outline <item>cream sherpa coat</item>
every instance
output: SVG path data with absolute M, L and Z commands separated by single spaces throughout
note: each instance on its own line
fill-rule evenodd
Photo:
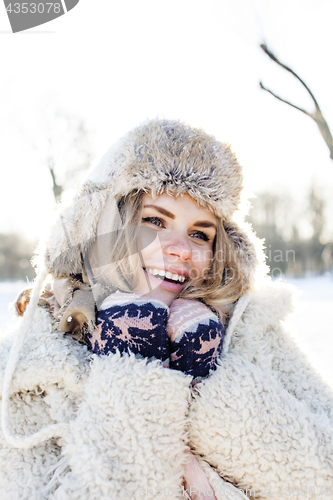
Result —
M 158 361 L 150 363 L 127 355 L 91 356 L 85 347 L 53 331 L 48 311 L 39 307 L 36 314 L 34 326 L 24 344 L 12 384 L 10 403 L 10 420 L 14 433 L 29 435 L 51 423 L 68 423 L 61 437 L 50 439 L 30 449 L 15 449 L 2 439 L 0 457 L 0 497 L 7 500 L 76 499 L 84 500 L 121 499 L 133 496 L 152 498 L 184 498 L 182 491 L 182 465 L 186 447 L 193 449 L 198 456 L 219 500 L 235 498 L 247 490 L 248 497 L 280 499 L 290 495 L 294 497 L 329 498 L 333 493 L 333 399 L 331 391 L 314 372 L 284 329 L 282 321 L 290 308 L 290 292 L 284 286 L 267 280 L 262 289 L 252 294 L 244 311 L 235 326 L 228 352 L 222 355 L 219 366 L 211 376 L 191 390 L 189 377 L 179 372 L 162 367 Z M 8 338 L 1 350 L 1 369 L 5 367 L 12 338 Z
M 239 206 L 242 183 L 241 167 L 228 147 L 205 133 L 174 121 L 152 120 L 134 129 L 109 151 L 91 173 L 71 205 L 62 212 L 51 232 L 43 257 L 45 269 L 40 274 L 21 328 L 2 343 L 0 351 L 1 392 L 3 396 L 0 460 L 0 498 L 6 500 L 120 500 L 131 497 L 184 499 L 182 489 L 183 465 L 188 447 L 197 455 L 219 500 L 246 498 L 333 498 L 333 393 L 315 373 L 284 329 L 283 321 L 291 306 L 291 292 L 283 285 L 266 280 L 255 291 L 254 284 L 260 258 L 255 239 L 247 227 L 234 223 L 232 215 Z M 191 388 L 191 377 L 164 367 L 157 361 L 150 363 L 133 355 L 92 356 L 84 346 L 56 331 L 47 309 L 37 306 L 40 287 L 47 271 L 57 278 L 82 273 L 82 256 L 94 244 L 100 214 L 112 194 L 116 201 L 134 189 L 143 189 L 158 194 L 165 192 L 173 195 L 190 194 L 198 203 L 211 209 L 223 222 L 226 237 L 236 257 L 246 293 L 237 302 L 227 329 L 223 352 L 217 369 L 206 379 Z

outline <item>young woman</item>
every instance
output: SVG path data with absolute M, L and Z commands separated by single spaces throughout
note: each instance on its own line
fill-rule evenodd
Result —
M 155 120 L 146 122 L 129 133 L 106 154 L 90 174 L 70 206 L 61 211 L 42 250 L 39 274 L 19 330 L 4 342 L 0 353 L 4 373 L 3 386 L 0 486 L 2 497 L 13 499 L 120 499 L 133 497 L 156 498 L 211 498 L 224 499 L 252 497 L 310 496 L 316 498 L 332 495 L 333 463 L 333 394 L 309 365 L 282 326 L 282 320 L 291 308 L 291 290 L 266 278 L 262 250 L 250 228 L 234 219 L 241 206 L 242 170 L 229 148 L 204 132 L 173 121 Z

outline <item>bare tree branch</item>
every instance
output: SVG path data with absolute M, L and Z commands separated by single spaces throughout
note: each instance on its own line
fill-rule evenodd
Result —
M 328 125 L 326 121 L 323 116 L 322 112 L 316 99 L 311 91 L 304 81 L 300 78 L 298 74 L 293 71 L 290 67 L 284 64 L 269 50 L 265 44 L 261 44 L 260 46 L 265 53 L 277 64 L 289 72 L 296 78 L 297 78 L 307 91 L 312 99 L 315 107 L 315 111 L 311 113 L 280 97 L 269 89 L 267 89 L 260 81 L 260 87 L 269 93 L 277 99 L 300 111 L 308 116 L 313 119 L 316 123 L 322 136 L 326 143 L 329 149 L 330 153 L 330 157 L 333 161 L 333 138 Z
M 269 89 L 266 88 L 260 80 L 260 87 L 272 95 L 277 99 L 289 105 L 311 117 L 312 117 L 311 113 L 308 112 L 302 108 L 301 108 L 282 98 L 277 95 Z
M 313 100 L 317 109 L 319 109 L 319 107 L 318 103 L 313 94 L 309 88 L 305 83 L 299 76 L 298 74 L 293 71 L 290 67 L 284 64 L 280 61 L 278 59 L 267 47 L 265 44 L 261 44 L 260 46 L 265 53 L 275 62 L 280 66 L 285 69 L 298 79 L 308 92 Z

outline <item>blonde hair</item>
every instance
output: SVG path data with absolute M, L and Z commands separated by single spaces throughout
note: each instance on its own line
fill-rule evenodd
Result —
M 132 293 L 138 280 L 138 270 L 144 265 L 139 246 L 139 237 L 141 222 L 142 199 L 146 191 L 142 190 L 135 190 L 117 200 L 118 214 L 114 216 L 110 215 L 112 219 L 108 242 L 103 241 L 103 246 L 108 250 L 108 283 L 111 283 L 112 289 Z M 223 306 L 236 301 L 244 293 L 244 277 L 234 251 L 231 245 L 222 220 L 217 217 L 217 231 L 213 247 L 213 256 L 210 268 L 206 270 L 205 279 L 198 281 L 191 279 L 181 292 L 180 297 L 186 299 L 199 299 L 222 315 L 225 311 Z M 103 282 L 105 269 L 101 268 L 94 276 L 97 281 Z

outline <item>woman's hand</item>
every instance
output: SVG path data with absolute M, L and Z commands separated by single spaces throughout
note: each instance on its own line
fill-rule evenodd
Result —
M 168 323 L 168 335 L 171 341 L 170 354 L 170 368 L 179 370 L 194 377 L 206 377 L 211 369 L 215 369 L 217 360 L 222 351 L 225 332 L 224 327 L 215 314 L 204 304 L 197 300 L 176 299 L 171 305 Z
M 155 358 L 164 362 L 167 367 L 169 363 L 169 342 L 166 328 L 168 317 L 168 309 L 160 302 L 149 301 L 137 295 L 117 292 L 104 299 L 97 317 L 97 325 L 94 331 L 88 338 L 92 351 L 96 354 L 101 355 L 116 351 L 125 352 L 131 351 L 132 353 L 141 355 L 146 358 Z
M 187 459 L 186 463 L 184 465 L 184 487 L 186 492 L 191 500 L 216 500 L 215 496 L 214 491 L 207 478 L 199 463 L 194 455 L 188 450 L 186 453 Z

